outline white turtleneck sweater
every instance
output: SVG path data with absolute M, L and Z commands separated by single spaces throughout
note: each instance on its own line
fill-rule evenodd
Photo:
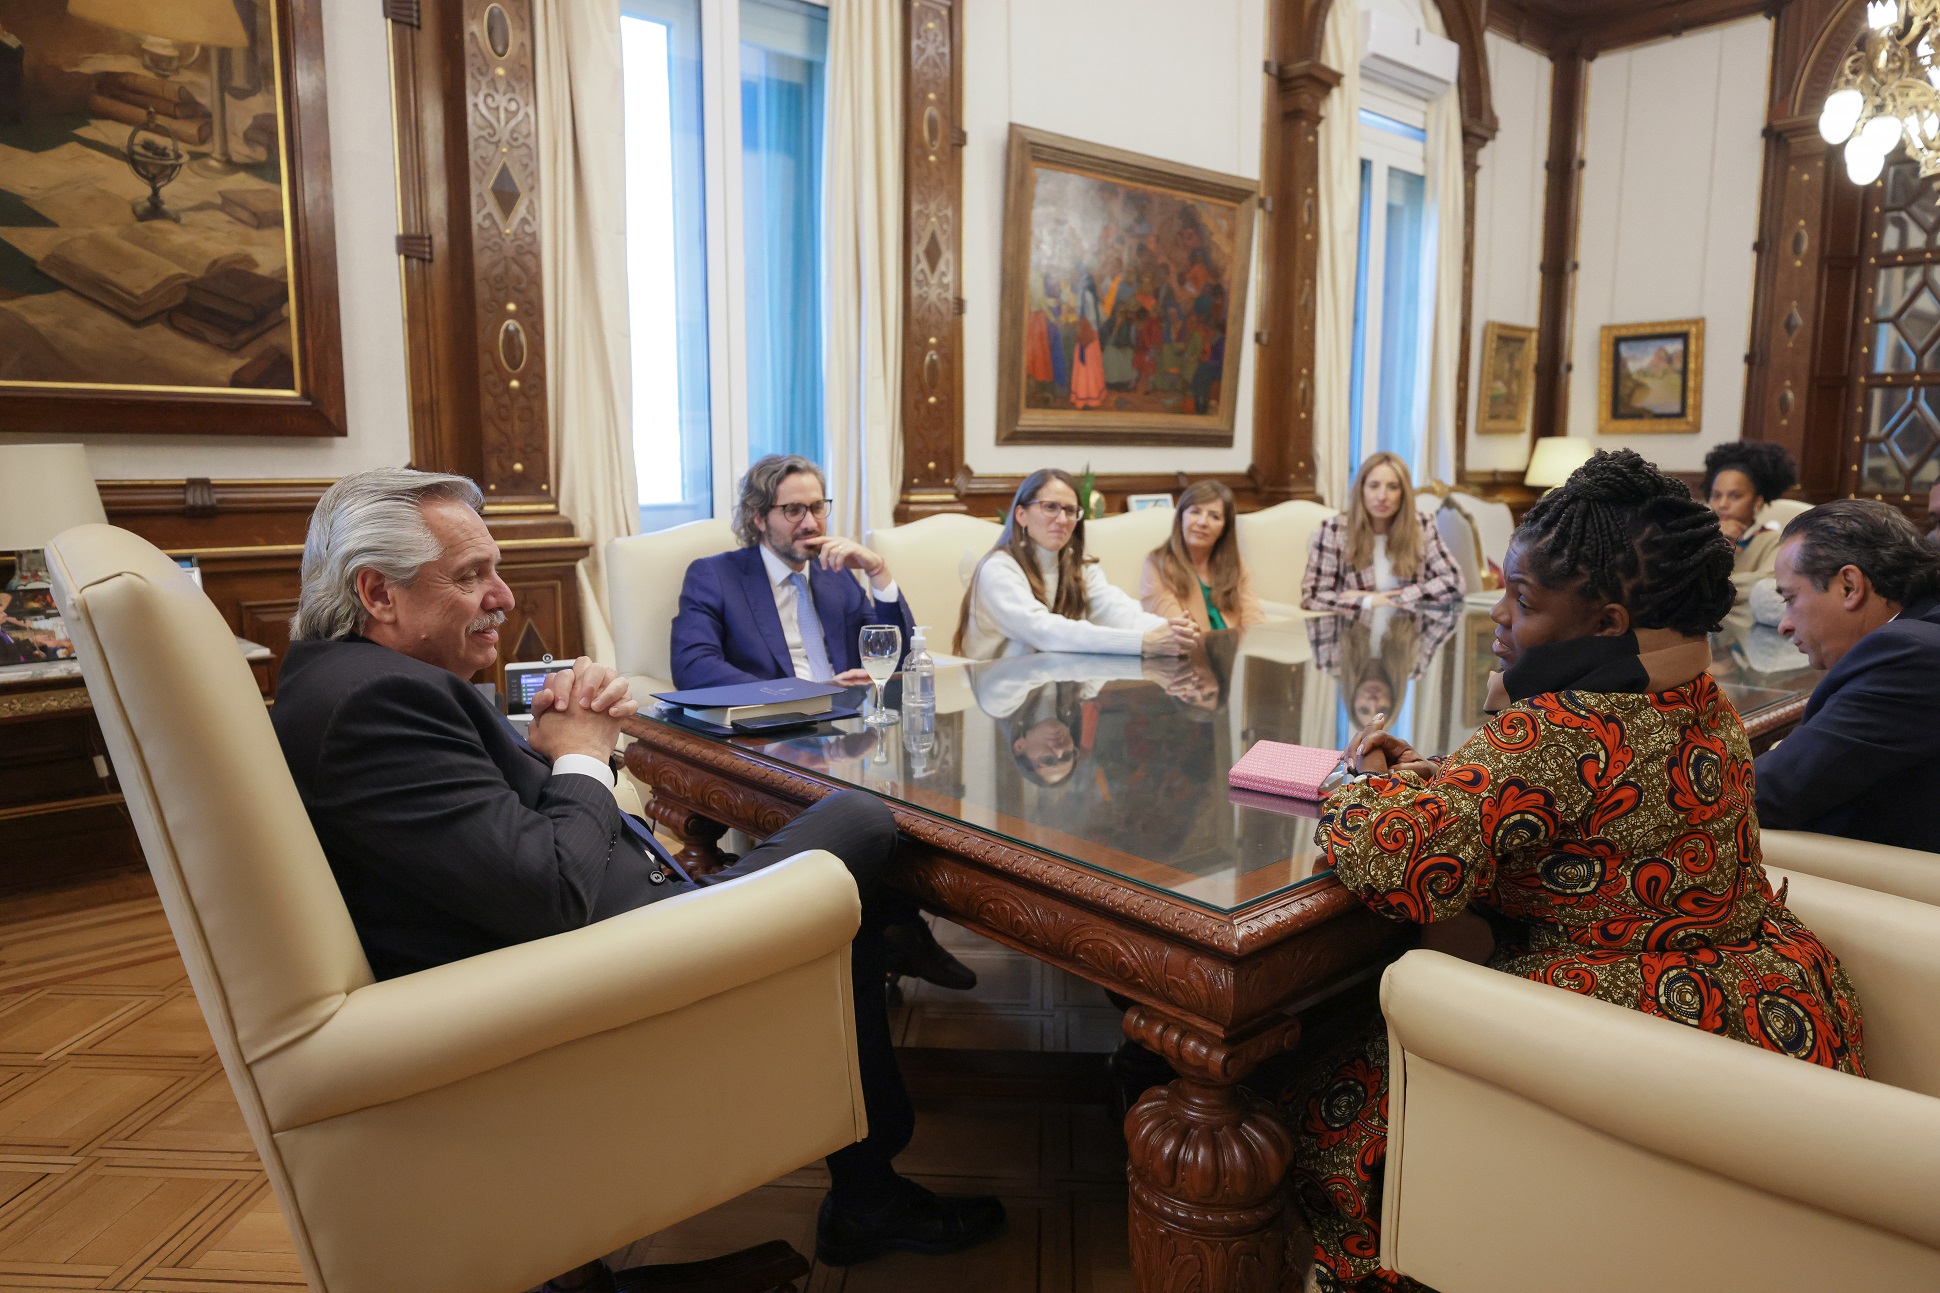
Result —
M 1008 551 L 996 551 L 985 558 L 975 577 L 975 591 L 965 638 L 965 654 L 976 660 L 1019 655 L 1030 651 L 1141 655 L 1145 634 L 1168 623 L 1163 617 L 1145 612 L 1131 596 L 1109 583 L 1096 561 L 1084 566 L 1089 617 L 1083 621 L 1058 615 L 1033 595 L 1026 575 Z M 1047 598 L 1054 601 L 1059 584 L 1058 554 L 1032 544 Z

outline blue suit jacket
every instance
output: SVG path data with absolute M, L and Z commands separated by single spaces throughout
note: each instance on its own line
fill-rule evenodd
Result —
M 1812 694 L 1798 729 L 1755 761 L 1756 807 L 1762 827 L 1807 830 L 1940 853 L 1940 670 L 1940 601 L 1906 607 L 1898 618 L 1866 635 L 1826 676 Z
M 693 562 L 687 569 L 672 632 L 672 671 L 675 688 L 688 689 L 776 679 L 795 675 L 760 549 L 746 547 Z M 830 572 L 811 562 L 808 571 L 811 592 L 822 624 L 829 662 L 836 673 L 860 667 L 858 634 L 865 624 L 895 624 L 902 629 L 906 651 L 914 622 L 905 598 L 886 603 L 868 596 L 852 572 Z

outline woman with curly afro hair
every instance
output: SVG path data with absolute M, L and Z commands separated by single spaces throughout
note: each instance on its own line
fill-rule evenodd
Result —
M 1781 526 L 1776 520 L 1760 524 L 1755 519 L 1767 504 L 1782 497 L 1797 481 L 1797 470 L 1789 453 L 1778 443 L 1741 441 L 1716 445 L 1705 457 L 1704 495 L 1719 520 L 1723 535 L 1734 544 L 1733 582 L 1742 601 L 1754 583 L 1773 576 Z
M 1600 452 L 1528 511 L 1507 552 L 1493 648 L 1504 669 L 1491 679 L 1490 720 L 1439 764 L 1425 760 L 1395 735 L 1369 728 L 1348 749 L 1353 768 L 1377 750 L 1391 771 L 1350 781 L 1325 803 L 1316 839 L 1343 885 L 1384 918 L 1424 926 L 1424 943 L 1453 951 L 1458 920 L 1471 926 L 1470 955 L 1495 969 L 1822 1066 L 1863 1075 L 1860 1005 L 1841 963 L 1778 899 L 1763 870 L 1753 798 L 1752 754 L 1738 715 L 1710 677 L 1708 636 L 1732 607 L 1731 548 L 1714 513 L 1633 451 Z M 1307 1068 L 1280 1098 L 1295 1142 L 1292 1182 L 1314 1238 L 1314 1282 L 1323 1292 L 1416 1287 L 1377 1262 L 1388 1111 L 1388 1035 L 1378 1019 L 1371 1030 Z M 1540 1185 L 1525 1181 L 1503 1193 L 1503 1206 Z

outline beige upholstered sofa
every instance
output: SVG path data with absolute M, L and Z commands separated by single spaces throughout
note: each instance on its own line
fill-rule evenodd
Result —
M 1940 906 L 1940 854 L 1803 831 L 1762 830 L 1761 845 L 1767 866 L 1827 878 L 1863 888 Z
M 1940 909 L 1824 879 L 1773 870 L 1773 883 L 1790 882 L 1789 904 L 1842 958 L 1863 1000 L 1868 1081 L 1428 951 L 1410 952 L 1387 971 L 1381 987 L 1391 1051 L 1390 1138 L 1383 1213 L 1382 1262 L 1445 1293 L 1631 1293 L 1646 1289 L 1704 1289 L 1730 1293 L 1940 1289 L 1940 1014 Z
M 1247 566 L 1256 593 L 1269 615 L 1291 616 L 1299 613 L 1300 589 L 1314 532 L 1335 511 L 1320 503 L 1304 500 L 1293 500 L 1239 516 L 1237 523 L 1240 553 Z
M 933 655 L 949 653 L 957 628 L 964 589 L 977 562 L 995 543 L 1001 528 L 995 522 L 958 513 L 938 513 L 903 525 L 870 531 L 865 542 L 885 559 L 909 605 L 916 624 L 928 626 L 927 645 Z
M 323 1293 L 513 1293 L 737 1195 L 853 1141 L 866 1132 L 856 1060 L 848 960 L 860 910 L 854 883 L 831 854 L 808 852 L 758 876 L 664 902 L 575 931 L 380 983 L 373 978 L 249 671 L 217 609 L 168 558 L 130 533 L 94 524 L 64 532 L 47 551 L 56 592 L 133 819 L 200 1005 L 313 1289 Z

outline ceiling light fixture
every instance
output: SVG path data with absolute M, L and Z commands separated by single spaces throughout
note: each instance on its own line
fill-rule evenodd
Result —
M 1909 157 L 1918 162 L 1921 176 L 1940 174 L 1940 0 L 1871 0 L 1866 6 L 1867 27 L 1846 57 L 1819 117 L 1820 134 L 1831 145 L 1843 144 L 1847 174 L 1855 184 L 1869 185 L 1881 175 L 1886 158 L 1902 143 Z

